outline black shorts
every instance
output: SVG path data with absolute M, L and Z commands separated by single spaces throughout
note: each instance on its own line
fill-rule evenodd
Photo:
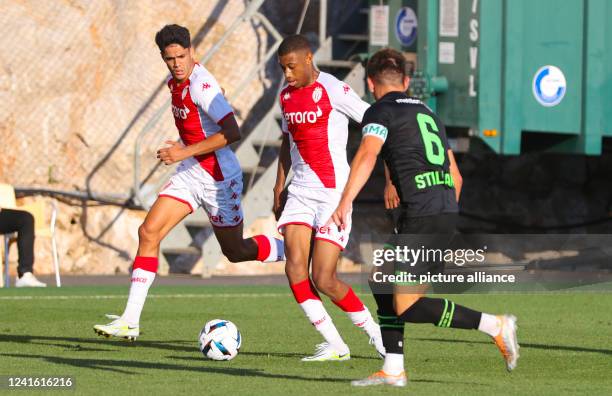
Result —
M 458 219 L 458 213 L 443 213 L 437 215 L 417 217 L 410 217 L 403 215 L 400 216 L 397 226 L 398 234 L 430 234 L 451 235 L 456 232 L 456 226 Z
M 389 261 L 374 270 L 387 274 L 401 275 L 402 279 L 408 279 L 411 273 L 413 279 L 419 279 L 420 275 L 444 273 L 445 262 L 444 257 L 450 248 L 452 239 L 456 233 L 456 226 L 458 218 L 458 213 L 446 213 L 437 215 L 418 217 L 400 216 L 397 227 L 398 233 L 392 236 L 385 245 L 385 249 L 392 249 L 401 254 L 400 260 Z M 381 292 L 391 292 L 390 283 L 386 282 L 382 287 Z M 415 285 L 419 282 L 397 281 L 394 284 Z

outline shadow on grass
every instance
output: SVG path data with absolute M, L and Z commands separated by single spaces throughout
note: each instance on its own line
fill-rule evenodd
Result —
M 608 349 L 603 349 L 589 348 L 577 346 L 570 346 L 547 344 L 521 343 L 519 339 L 519 344 L 521 348 L 566 351 L 576 352 L 599 353 L 606 355 L 612 355 L 612 350 Z M 412 340 L 436 342 L 453 343 L 483 344 L 493 344 L 489 341 L 474 341 L 470 340 L 448 339 L 426 338 L 411 338 Z
M 172 351 L 193 352 L 197 344 L 192 341 L 179 340 L 159 341 L 138 341 L 133 343 L 118 339 L 91 338 L 64 337 L 33 335 L 16 335 L 0 334 L 0 342 L 9 342 L 29 344 L 39 344 L 84 351 L 109 351 L 109 349 L 90 348 L 81 346 L 81 344 L 89 344 L 102 345 L 114 347 L 130 348 L 137 347 L 151 348 Z M 65 342 L 71 344 L 60 344 L 56 342 Z
M 257 377 L 273 379 L 308 381 L 318 382 L 347 383 L 350 379 L 344 378 L 322 377 L 308 377 L 296 375 L 279 374 L 267 373 L 260 369 L 239 368 L 229 367 L 214 367 L 211 365 L 217 365 L 224 364 L 224 362 L 207 362 L 201 359 L 189 359 L 201 361 L 203 365 L 199 367 L 157 362 L 148 362 L 127 360 L 101 359 L 91 359 L 69 358 L 53 356 L 24 354 L 12 354 L 0 353 L 0 356 L 24 359 L 37 359 L 48 363 L 113 372 L 123 374 L 131 375 L 140 374 L 136 371 L 130 371 L 127 369 L 166 370 L 172 370 L 225 375 L 247 377 Z M 486 384 L 451 381 L 443 381 L 419 379 L 415 379 L 410 382 L 421 383 L 462 384 L 483 386 Z M 324 367 L 329 369 L 329 366 Z
M 139 340 L 135 342 L 128 342 L 120 339 L 88 338 L 63 337 L 32 335 L 16 335 L 0 334 L 0 342 L 10 342 L 54 346 L 65 350 L 84 351 L 117 351 L 117 349 L 105 349 L 84 347 L 82 344 L 92 344 L 123 348 L 150 348 L 178 352 L 197 352 L 197 343 L 194 341 L 178 340 L 160 341 L 153 341 Z M 269 356 L 283 358 L 303 358 L 307 353 L 258 352 L 256 351 L 241 351 L 241 355 L 265 357 Z M 351 355 L 351 359 L 368 360 L 381 360 L 376 356 Z M 71 344 L 65 344 L 57 343 L 63 341 Z
M 256 369 L 229 367 L 218 367 L 228 363 L 207 361 L 199 356 L 165 356 L 169 359 L 174 359 L 192 362 L 200 362 L 202 366 L 192 366 L 159 362 L 148 362 L 128 360 L 109 359 L 72 358 L 45 355 L 0 353 L 0 356 L 23 359 L 37 359 L 49 363 L 100 370 L 130 375 L 139 374 L 134 369 L 149 369 L 176 370 L 237 376 L 247 376 L 277 379 L 296 380 L 322 382 L 343 382 L 348 383 L 349 379 L 345 378 L 319 377 L 307 377 L 296 375 L 288 375 L 267 373 L 260 369 Z M 103 349 L 82 347 L 81 344 L 93 343 L 99 344 L 101 340 L 85 338 L 20 335 L 12 335 L 0 334 L 0 342 L 12 342 L 37 345 L 47 345 L 62 348 L 66 351 L 73 351 L 114 352 L 118 349 Z M 139 346 L 174 351 L 182 351 L 192 353 L 197 352 L 194 341 L 174 340 L 165 342 L 155 341 L 139 341 L 133 344 L 118 340 L 116 341 L 108 341 L 104 344 L 115 346 L 130 348 Z M 304 354 L 296 353 L 290 353 L 242 351 L 241 355 L 251 356 L 283 358 L 301 358 Z M 419 379 L 411 379 L 410 382 L 421 383 L 427 383 L 462 384 L 484 386 L 486 384 Z M 354 356 L 351 358 L 380 360 L 375 357 Z M 322 363 L 322 368 L 331 370 L 332 366 Z M 73 344 L 61 344 L 62 341 Z M 43 341 L 52 341 L 47 343 Z
M 260 369 L 237 368 L 231 367 L 213 367 L 212 365 L 218 365 L 223 362 L 207 362 L 201 359 L 196 359 L 202 362 L 202 367 L 192 366 L 159 362 L 149 362 L 128 360 L 102 359 L 91 359 L 71 358 L 41 355 L 21 354 L 8 354 L 2 353 L 0 356 L 24 359 L 35 359 L 54 364 L 108 371 L 131 375 L 139 373 L 133 369 L 160 370 L 174 370 L 184 372 L 192 372 L 218 374 L 236 376 L 241 376 L 260 377 L 274 379 L 299 380 L 305 381 L 328 382 L 346 382 L 347 378 L 307 377 L 296 375 L 288 375 L 267 373 Z
M 286 358 L 291 358 L 300 359 L 307 355 L 306 353 L 300 353 L 278 352 L 265 352 L 249 351 L 241 350 L 239 355 L 247 356 L 251 356 L 265 358 L 269 357 Z M 371 356 L 353 355 L 351 353 L 351 360 L 377 360 L 382 363 L 382 359 L 378 357 Z M 188 360 L 199 360 L 199 357 L 194 357 L 168 356 L 168 358 Z
M 301 359 L 302 358 L 309 354 L 307 353 L 289 353 L 267 352 L 246 351 L 242 351 L 239 353 L 246 355 L 256 356 L 263 357 L 271 356 L 276 357 L 293 357 Z M 351 360 L 355 359 L 362 360 L 378 360 L 382 362 L 381 358 L 377 356 L 369 356 L 357 355 L 351 354 Z
M 409 378 L 409 382 L 422 383 L 442 383 L 446 384 L 451 383 L 459 385 L 465 385 L 488 386 L 486 384 L 470 382 L 448 381 L 444 381 L 421 379 L 417 379 Z M 241 355 L 247 354 L 248 355 L 264 356 L 268 355 L 271 356 L 294 357 L 303 357 L 303 355 L 295 353 L 269 353 L 271 354 L 254 352 L 240 352 Z M 332 370 L 336 364 L 343 364 L 339 362 L 330 362 L 326 363 L 316 362 L 311 363 L 304 363 L 305 365 L 312 366 L 316 366 L 321 365 L 322 369 Z M 189 361 L 202 361 L 201 357 L 168 356 L 167 356 L 165 358 Z M 368 373 L 362 372 L 364 378 Z M 348 378 L 343 381 L 350 381 Z

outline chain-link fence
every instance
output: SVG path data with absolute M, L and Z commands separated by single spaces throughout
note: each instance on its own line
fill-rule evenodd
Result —
M 135 137 L 169 97 L 164 83 L 167 73 L 154 42 L 154 33 L 167 23 L 178 23 L 189 27 L 198 58 L 207 52 L 245 9 L 247 2 L 238 0 L 224 1 L 194 1 L 177 6 L 176 2 L 163 0 L 152 3 L 112 1 L 90 2 L 11 2 L 3 12 L 5 21 L 0 26 L 0 55 L 2 66 L 0 77 L 0 134 L 3 144 L 3 154 L 0 158 L 0 179 L 18 187 L 80 192 L 123 200 L 131 195 Z M 272 41 L 266 29 L 258 22 L 250 20 L 243 23 L 206 65 L 230 95 L 250 68 L 262 58 Z M 232 103 L 240 120 L 252 117 L 253 106 L 272 85 L 272 80 L 279 77 L 272 66 L 261 72 Z M 169 111 L 162 114 L 160 120 L 148 136 L 142 152 L 141 174 L 146 175 L 156 164 L 155 151 L 167 138 L 176 139 L 178 135 Z

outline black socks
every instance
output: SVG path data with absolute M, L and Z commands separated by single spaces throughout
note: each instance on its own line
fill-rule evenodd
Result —
M 404 323 L 396 316 L 393 306 L 393 294 L 374 294 L 378 307 L 377 313 L 384 346 L 387 353 L 403 354 Z
M 404 322 L 417 323 L 430 323 L 440 327 L 450 328 L 477 329 L 479 325 L 481 317 L 481 313 L 460 305 L 456 304 L 452 301 L 445 299 L 422 297 L 409 308 L 400 315 L 399 319 Z

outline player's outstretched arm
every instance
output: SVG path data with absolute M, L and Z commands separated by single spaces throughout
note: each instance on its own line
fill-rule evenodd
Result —
M 289 134 L 283 132 L 282 142 L 280 150 L 277 171 L 277 176 L 275 185 L 273 189 L 274 199 L 274 205 L 273 210 L 277 219 L 280 217 L 280 213 L 282 210 L 283 205 L 282 198 L 282 194 L 285 186 L 288 173 L 291 166 Z
M 169 165 L 173 163 L 181 161 L 192 156 L 207 154 L 215 151 L 240 140 L 240 132 L 235 116 L 231 115 L 224 118 L 220 123 L 221 129 L 215 134 L 202 141 L 189 146 L 184 146 L 178 142 L 170 141 L 165 142 L 171 146 L 159 150 L 156 155 L 164 164 Z
M 382 148 L 384 141 L 376 136 L 365 136 L 362 141 L 358 150 L 351 164 L 351 169 L 348 181 L 344 189 L 341 200 L 336 210 L 326 224 L 334 223 L 341 228 L 346 225 L 348 215 L 352 207 L 352 203 L 369 178 L 375 166 L 376 159 Z
M 459 201 L 460 195 L 462 187 L 463 181 L 462 177 L 452 151 L 450 149 L 447 151 L 450 164 L 449 168 L 455 189 L 456 193 L 456 199 L 458 203 Z

